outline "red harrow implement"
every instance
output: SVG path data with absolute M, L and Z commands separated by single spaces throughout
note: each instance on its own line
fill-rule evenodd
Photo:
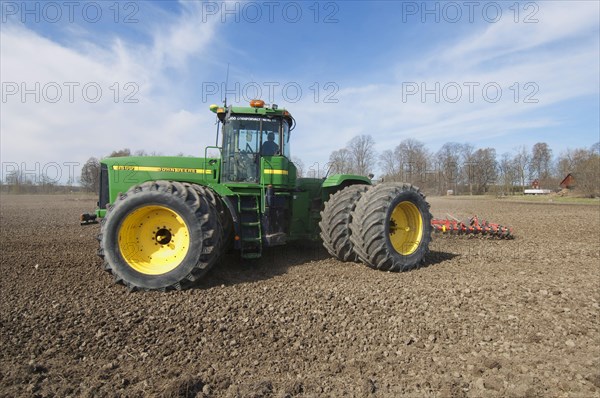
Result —
M 485 221 L 480 222 L 477 216 L 470 218 L 468 222 L 462 222 L 451 216 L 452 219 L 433 219 L 431 223 L 434 231 L 441 234 L 460 235 L 470 235 L 487 237 L 499 239 L 513 239 L 514 237 L 511 227 L 502 226 L 502 225 Z

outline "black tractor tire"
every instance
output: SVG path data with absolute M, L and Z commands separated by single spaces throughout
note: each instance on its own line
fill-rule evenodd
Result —
M 325 204 L 324 209 L 321 213 L 320 230 L 320 235 L 324 246 L 329 253 L 341 261 L 357 261 L 358 258 L 350 238 L 351 233 L 350 226 L 352 219 L 352 212 L 361 196 L 371 188 L 371 185 L 351 185 L 331 195 Z
M 150 181 L 131 187 L 125 194 L 120 194 L 113 205 L 108 207 L 106 215 L 102 222 L 99 254 L 104 260 L 104 268 L 113 274 L 116 282 L 125 284 L 130 290 L 166 290 L 187 288 L 204 275 L 215 263 L 220 253 L 222 242 L 222 227 L 217 209 L 211 201 L 211 193 L 208 188 L 199 185 L 169 181 Z
M 220 221 L 221 227 L 221 241 L 224 246 L 227 246 L 228 244 L 233 242 L 233 222 L 231 214 L 224 201 L 225 200 L 211 189 L 207 187 L 200 187 L 204 190 L 205 196 L 211 205 L 215 208 Z
M 432 229 L 431 224 L 432 215 L 429 210 L 429 205 L 418 188 L 409 184 L 397 183 L 383 183 L 374 187 L 363 195 L 358 202 L 352 214 L 351 231 L 350 239 L 360 260 L 370 267 L 380 270 L 398 272 L 407 271 L 418 267 L 424 262 L 425 256 L 428 252 Z

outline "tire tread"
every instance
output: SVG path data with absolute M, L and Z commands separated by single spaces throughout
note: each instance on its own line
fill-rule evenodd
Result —
M 357 261 L 358 257 L 354 250 L 352 241 L 350 239 L 351 230 L 349 226 L 352 220 L 352 212 L 361 196 L 371 188 L 371 185 L 351 185 L 331 195 L 329 199 L 325 204 L 323 211 L 321 213 L 321 220 L 319 223 L 323 245 L 330 254 L 341 261 Z
M 383 183 L 376 186 L 367 192 L 361 197 L 352 213 L 352 221 L 350 225 L 351 232 L 350 237 L 354 250 L 361 261 L 370 267 L 380 270 L 398 272 L 407 271 L 418 267 L 424 260 L 431 238 L 431 215 L 429 211 L 429 206 L 419 188 L 405 183 Z M 386 219 L 390 205 L 398 196 L 409 194 L 417 198 L 417 205 L 423 218 L 423 237 L 416 256 L 403 256 L 389 249 L 389 244 L 387 240 Z

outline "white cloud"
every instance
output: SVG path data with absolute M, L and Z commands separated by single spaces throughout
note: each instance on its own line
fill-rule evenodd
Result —
M 554 45 L 565 39 L 569 40 L 587 37 L 591 31 L 598 29 L 599 2 L 577 1 L 554 1 L 549 2 L 525 4 L 526 10 L 521 9 L 517 23 L 514 19 L 514 12 L 506 10 L 503 18 L 496 23 L 491 24 L 480 34 L 470 35 L 440 54 L 436 54 L 435 58 L 440 62 L 453 65 L 456 60 L 461 60 L 469 66 L 477 65 L 483 62 L 508 56 L 519 52 L 530 51 L 545 45 Z
M 338 94 L 339 104 L 312 104 L 309 98 L 293 107 L 293 112 L 299 121 L 298 135 L 303 135 L 297 142 L 295 153 L 306 153 L 307 162 L 325 163 L 330 152 L 341 147 L 355 134 L 372 134 L 379 150 L 394 148 L 403 138 L 414 138 L 425 141 L 432 150 L 449 141 L 469 141 L 493 146 L 498 143 L 521 139 L 524 132 L 556 126 L 562 122 L 551 115 L 540 112 L 547 107 L 585 96 L 598 96 L 599 89 L 598 20 L 599 2 L 538 2 L 540 8 L 537 17 L 540 22 L 533 24 L 514 23 L 512 16 L 456 39 L 449 36 L 434 51 L 401 60 L 397 65 L 398 74 L 388 84 L 374 85 L 365 80 L 365 84 L 343 88 Z M 422 82 L 431 90 L 439 81 L 441 96 L 437 104 L 433 95 L 427 95 L 423 102 L 420 95 L 407 96 L 407 101 L 403 102 L 403 83 L 417 82 L 420 92 Z M 443 86 L 457 82 L 462 88 L 463 99 L 455 104 L 443 99 Z M 487 83 L 498 83 L 502 89 L 501 101 L 494 103 L 485 100 L 481 88 Z M 468 82 L 478 83 L 473 102 L 468 102 Z M 526 98 L 538 103 L 525 103 Z M 519 91 L 516 104 L 515 98 L 517 87 Z
M 85 35 L 77 35 L 77 42 L 67 47 L 40 35 L 20 24 L 13 23 L 3 24 L 1 33 L 2 47 L 0 52 L 3 90 L 6 100 L 2 102 L 1 139 L 1 158 L 3 163 L 25 163 L 26 167 L 36 163 L 74 161 L 82 164 L 91 156 L 104 156 L 113 150 L 126 147 L 174 155 L 179 152 L 201 154 L 203 146 L 212 144 L 212 116 L 207 110 L 185 109 L 179 99 L 182 94 L 173 88 L 172 83 L 187 68 L 188 64 L 210 50 L 211 39 L 218 26 L 214 23 L 200 21 L 199 4 L 183 2 L 181 14 L 176 17 L 162 16 L 161 23 L 147 26 L 151 44 L 144 46 L 116 36 L 108 46 L 101 47 Z M 14 89 L 15 85 L 21 92 L 22 87 L 39 92 L 39 103 L 32 94 L 26 95 L 23 102 L 20 94 L 6 95 L 4 88 Z M 82 89 L 87 82 L 103 90 L 99 102 L 91 103 L 96 91 L 90 86 L 87 99 Z M 57 86 L 63 94 L 61 99 L 53 103 Z M 76 84 L 69 102 L 69 82 Z M 136 103 L 124 103 L 126 99 L 139 101 Z

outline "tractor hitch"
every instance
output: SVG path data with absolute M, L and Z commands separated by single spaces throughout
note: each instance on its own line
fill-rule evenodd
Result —
M 85 225 L 96 224 L 98 223 L 96 214 L 85 213 L 80 215 L 80 225 Z

